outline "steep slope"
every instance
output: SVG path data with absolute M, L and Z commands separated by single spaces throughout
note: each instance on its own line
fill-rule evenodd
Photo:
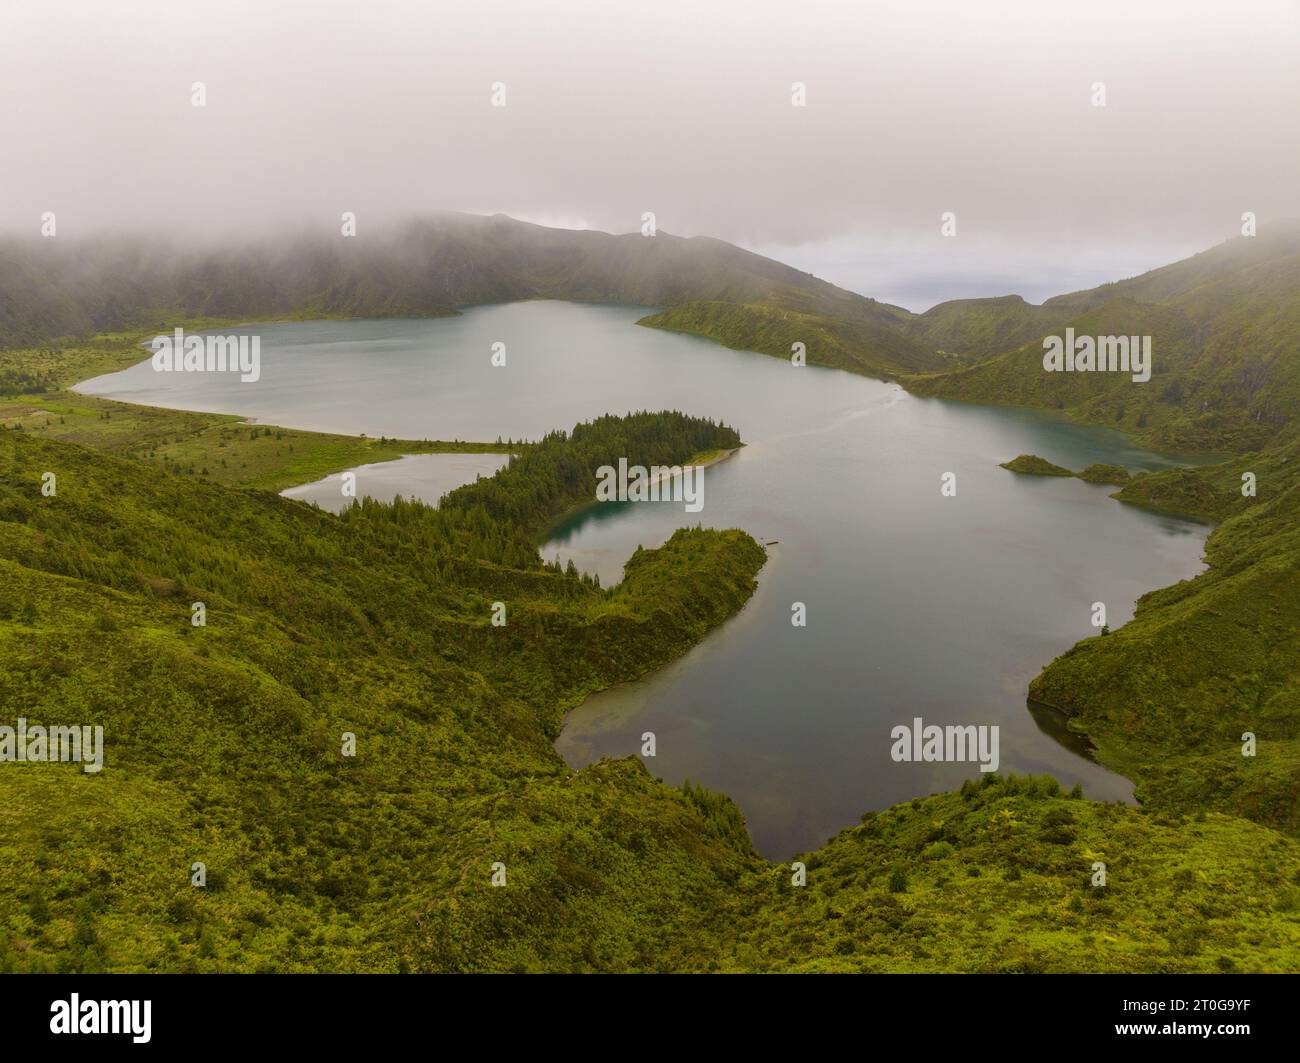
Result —
M 980 402 L 1023 405 L 1060 410 L 1080 420 L 1118 428 L 1151 445 L 1167 449 L 1235 451 L 1255 450 L 1276 439 L 1293 439 L 1300 414 L 1300 227 L 1286 227 L 1272 236 L 1232 240 L 1211 251 L 1136 278 L 1047 301 L 1041 310 L 1058 318 L 1044 334 L 1061 334 L 1069 326 L 1080 336 L 1133 335 L 1152 337 L 1152 376 L 1145 384 L 1119 373 L 1051 373 L 1044 370 L 1041 336 L 977 365 L 941 374 L 907 378 L 907 386 L 922 394 Z
M 1255 237 L 1235 237 L 1195 255 L 1134 277 L 1051 298 L 1042 304 L 1045 309 L 1064 309 L 1076 311 L 1118 298 L 1150 303 L 1175 302 L 1205 286 L 1267 270 L 1274 266 L 1285 268 L 1285 263 L 1294 257 L 1300 244 L 1300 218 L 1269 224 Z

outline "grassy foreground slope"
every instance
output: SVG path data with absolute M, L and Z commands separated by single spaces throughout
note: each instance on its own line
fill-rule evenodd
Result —
M 237 490 L 24 432 L 0 432 L 0 703 L 33 723 L 102 724 L 106 766 L 93 775 L 72 764 L 0 764 L 0 968 L 11 970 L 1065 970 L 1271 970 L 1300 968 L 1300 844 L 1234 817 L 1191 820 L 1064 797 L 1050 780 L 998 780 L 879 813 L 808 858 L 808 886 L 754 855 L 737 808 L 721 794 L 657 783 L 635 757 L 571 773 L 551 747 L 565 712 L 590 691 L 638 676 L 680 654 L 747 600 L 765 555 L 743 532 L 681 530 L 660 549 L 637 552 L 613 590 L 539 562 L 528 530 L 592 489 L 595 467 L 616 453 L 649 463 L 735 443 L 731 430 L 673 414 L 604 419 L 543 440 L 495 478 L 451 493 L 440 508 L 368 502 L 338 517 L 262 491 Z M 1089 884 L 1096 859 L 1111 868 L 1104 890 Z M 192 602 L 206 603 L 207 626 L 191 626 Z M 57 474 L 57 495 L 40 494 L 43 472 Z M 206 887 L 190 885 L 194 862 L 206 864 Z M 496 601 L 507 605 L 506 626 L 490 623 Z M 341 755 L 345 732 L 356 735 L 356 756 Z M 505 886 L 492 887 L 493 864 L 504 865 Z
M 984 777 L 952 792 L 871 813 L 807 858 L 808 887 L 792 891 L 785 871 L 750 878 L 733 903 L 737 928 L 723 943 L 723 965 L 729 969 L 769 971 L 1008 972 L 1294 971 L 1300 968 L 1300 892 L 1295 874 L 1295 841 L 1223 815 L 1162 815 L 1066 797 L 1050 777 Z M 1094 885 L 1097 864 L 1105 864 L 1106 886 Z

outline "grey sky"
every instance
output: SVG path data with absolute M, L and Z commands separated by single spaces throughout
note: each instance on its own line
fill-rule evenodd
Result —
M 5 0 L 0 5 L 0 231 L 36 233 L 42 211 L 56 211 L 60 238 L 106 228 L 240 234 L 292 222 L 337 229 L 340 212 L 357 211 L 360 227 L 429 207 L 506 213 L 544 223 L 632 232 L 648 210 L 669 233 L 715 235 L 783 258 L 868 294 L 918 307 L 946 296 L 1021 292 L 1033 298 L 1155 266 L 1235 234 L 1247 209 L 1267 221 L 1300 214 L 1294 198 L 1300 166 L 1300 5 L 1290 0 L 971 3 L 790 0 L 784 3 L 569 0 L 535 3 L 372 0 L 125 2 Z M 957 213 L 957 238 L 938 235 L 942 211 Z M 191 107 L 192 82 L 206 83 L 207 107 Z M 807 107 L 790 105 L 794 81 L 807 84 Z M 506 84 L 506 107 L 490 106 L 492 83 Z M 1106 84 L 1106 107 L 1092 106 L 1093 82 Z

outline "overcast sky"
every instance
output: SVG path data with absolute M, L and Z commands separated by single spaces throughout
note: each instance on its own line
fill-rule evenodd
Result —
M 1236 235 L 1244 210 L 1268 221 L 1299 215 L 1300 5 L 1296 0 L 1004 2 L 798 0 L 465 2 L 436 0 L 0 1 L 0 232 L 37 233 L 42 211 L 56 211 L 60 239 L 109 228 L 231 235 L 297 222 L 337 231 L 341 211 L 357 212 L 360 236 L 380 221 L 431 208 L 504 213 L 548 224 L 634 232 L 648 210 L 669 233 L 714 235 L 774 255 L 856 290 L 918 309 L 946 297 L 1019 292 L 1032 299 L 1134 273 Z M 957 214 L 957 236 L 940 236 L 942 212 Z M 792 83 L 806 85 L 806 107 L 792 107 Z M 192 83 L 204 82 L 207 106 L 192 106 Z M 495 82 L 505 84 L 505 107 L 491 106 Z M 1105 106 L 1093 106 L 1095 82 L 1105 83 Z

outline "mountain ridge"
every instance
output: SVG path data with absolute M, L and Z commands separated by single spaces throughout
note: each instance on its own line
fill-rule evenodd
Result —
M 554 229 L 497 215 L 487 217 L 443 212 L 353 239 L 296 233 L 248 244 L 193 251 L 153 241 L 100 238 L 55 245 L 50 241 L 0 241 L 0 347 L 21 347 L 137 326 L 161 312 L 212 317 L 287 313 L 364 316 L 447 315 L 464 306 L 537 298 L 616 302 L 657 308 L 700 300 L 748 303 L 770 300 L 817 308 L 820 312 L 885 329 L 907 312 L 845 290 L 779 262 L 713 238 Z
M 62 343 L 80 336 L 152 326 L 169 318 L 269 319 L 287 317 L 439 316 L 473 305 L 540 298 L 642 305 L 651 311 L 639 324 L 705 336 L 730 347 L 787 358 L 802 345 L 807 362 L 899 381 L 921 395 L 1058 410 L 1077 420 L 1120 429 L 1146 444 L 1170 450 L 1239 451 L 1257 448 L 1294 428 L 1300 408 L 1300 222 L 1279 223 L 1264 236 L 1232 238 L 1192 257 L 1128 278 L 1032 304 L 1017 295 L 947 301 L 919 314 L 851 292 L 801 270 L 712 237 L 557 229 L 507 217 L 436 212 L 353 239 L 296 232 L 249 244 L 194 250 L 146 240 L 0 241 L 0 350 Z M 1068 326 L 1080 334 L 1153 335 L 1156 341 L 1152 381 L 1134 389 L 1115 374 L 1048 374 L 1042 370 L 1039 340 Z M 39 373 L 20 380 L 38 387 Z M 0 386 L 13 392 L 18 375 Z

